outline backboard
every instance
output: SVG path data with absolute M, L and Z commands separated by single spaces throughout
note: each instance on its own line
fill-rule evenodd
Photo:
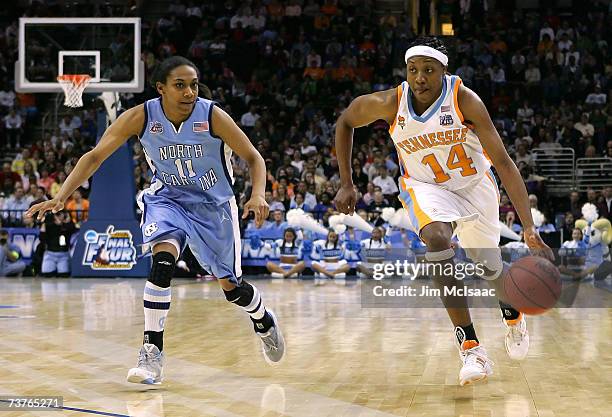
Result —
M 93 78 L 85 90 L 86 93 L 107 92 L 141 92 L 144 88 L 144 64 L 141 60 L 141 41 L 140 18 L 101 18 L 78 17 L 74 18 L 19 18 L 19 53 L 15 68 L 15 89 L 19 92 L 63 92 L 56 76 L 66 74 L 88 74 Z

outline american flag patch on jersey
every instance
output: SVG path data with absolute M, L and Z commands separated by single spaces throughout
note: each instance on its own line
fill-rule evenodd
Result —
M 450 112 L 450 105 L 446 105 L 448 106 L 441 106 L 441 112 Z
M 204 121 L 202 122 L 193 122 L 193 132 L 208 132 L 209 130 L 209 125 L 208 121 Z

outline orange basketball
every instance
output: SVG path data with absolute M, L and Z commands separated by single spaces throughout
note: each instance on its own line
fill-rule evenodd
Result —
M 529 256 L 520 259 L 512 264 L 509 271 L 504 278 L 503 284 L 505 292 L 508 298 L 508 302 L 516 309 L 526 314 L 533 315 L 543 314 L 554 306 L 561 294 L 561 286 L 560 273 L 556 266 L 546 259 L 541 257 Z

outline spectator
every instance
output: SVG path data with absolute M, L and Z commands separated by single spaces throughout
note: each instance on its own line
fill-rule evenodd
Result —
M 29 208 L 31 201 L 25 196 L 25 192 L 21 186 L 17 186 L 15 189 L 14 194 L 7 199 L 4 204 L 4 211 L 3 215 L 5 223 L 18 228 L 22 223 L 23 213 Z
M 81 190 L 78 189 L 73 192 L 71 199 L 66 203 L 65 208 L 69 213 L 71 217 L 73 223 L 79 226 L 88 219 L 89 203 L 89 199 L 83 198 Z
M 605 106 L 607 98 L 606 96 L 607 95 L 602 92 L 601 85 L 597 84 L 594 89 L 594 92 L 590 93 L 585 100 L 585 103 L 589 105 L 594 105 L 592 106 L 598 105 Z
M 601 197 L 599 202 L 597 206 L 600 218 L 606 218 L 612 222 L 612 186 L 608 185 L 603 188 Z
M 529 87 L 529 85 L 534 86 L 540 83 L 541 79 L 541 74 L 539 68 L 536 67 L 533 63 L 529 63 L 528 66 L 527 70 L 525 72 L 525 80 Z
M 290 204 L 290 209 L 301 209 L 306 212 L 310 212 L 311 211 L 311 207 L 307 204 L 305 202 L 305 198 L 303 193 L 301 192 L 296 192 Z
M 473 86 L 474 72 L 474 68 L 468 64 L 468 60 L 464 58 L 462 61 L 462 65 L 455 71 L 456 75 L 460 77 L 466 86 L 472 88 Z
M 7 116 L 4 117 L 4 124 L 6 135 L 6 144 L 2 147 L 9 149 L 19 149 L 21 146 L 21 138 L 22 128 L 23 122 L 21 116 L 12 108 Z
M 313 210 L 313 213 L 316 219 L 318 220 L 322 219 L 323 215 L 330 209 L 333 208 L 330 194 L 326 192 L 322 192 L 320 199 L 320 203 L 316 204 Z
M 272 222 L 267 225 L 267 229 L 271 234 L 277 238 L 282 236 L 285 230 L 288 226 L 287 222 L 284 219 L 284 210 L 274 210 L 272 214 Z
M 533 167 L 534 163 L 533 157 L 532 157 L 531 153 L 527 153 L 527 145 L 523 143 L 519 143 L 517 147 L 517 151 L 515 155 L 515 162 L 517 166 L 521 163 L 523 163 L 529 166 Z
M 4 114 L 8 113 L 9 109 L 13 108 L 15 105 L 15 93 L 5 83 L 4 87 L 0 92 L 0 114 Z
M 375 177 L 372 182 L 376 185 L 380 187 L 382 192 L 387 198 L 392 197 L 399 192 L 396 182 L 393 178 L 388 175 L 388 170 L 384 167 L 380 167 L 378 173 L 379 171 L 379 176 Z
M 70 242 L 72 234 L 76 232 L 76 228 L 69 213 L 64 210 L 54 214 L 52 213 L 47 214 L 44 224 L 41 226 L 40 239 L 41 244 L 44 245 L 44 252 L 41 271 L 43 276 L 49 277 L 53 276 L 64 277 L 68 277 L 70 270 Z
M 589 122 L 589 118 L 587 113 L 583 113 L 581 117 L 580 121 L 574 124 L 574 128 L 579 131 L 583 139 L 589 139 L 593 137 L 594 133 L 594 126 Z
M 82 124 L 80 117 L 73 113 L 72 117 L 69 115 L 65 115 L 62 119 L 59 124 L 60 133 L 64 133 L 70 137 L 72 137 L 74 129 L 79 129 Z
M 15 185 L 21 181 L 21 178 L 19 174 L 11 170 L 11 163 L 5 162 L 2 167 L 2 172 L 0 172 L 0 184 L 4 186 L 8 182 L 10 185 L 10 193 L 14 189 Z
M 382 191 L 375 191 L 373 200 L 372 201 L 368 206 L 369 211 L 374 211 L 376 210 L 381 211 L 383 208 L 391 206 L 390 205 L 388 201 L 384 196 Z
M 26 266 L 25 262 L 20 259 L 22 255 L 19 247 L 9 242 L 9 234 L 7 230 L 0 230 L 0 277 L 18 276 L 25 270 Z
M 255 105 L 250 105 L 249 107 L 249 111 L 243 114 L 241 118 L 241 124 L 243 128 L 245 128 L 246 131 L 250 131 L 255 125 L 256 121 L 260 118 L 260 116 L 257 112 L 256 107 Z

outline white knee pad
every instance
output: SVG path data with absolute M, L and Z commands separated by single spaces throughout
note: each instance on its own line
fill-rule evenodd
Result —
M 451 259 L 455 257 L 455 252 L 453 248 L 450 248 L 445 250 L 433 252 L 428 250 L 425 254 L 425 259 L 430 262 L 437 262 L 446 261 Z
M 479 276 L 486 280 L 495 280 L 503 273 L 503 262 L 500 249 L 498 248 L 480 248 L 476 249 L 472 248 L 465 248 L 466 254 L 471 258 L 474 263 L 479 263 L 486 268 L 487 272 L 491 272 L 491 275 L 483 274 Z

